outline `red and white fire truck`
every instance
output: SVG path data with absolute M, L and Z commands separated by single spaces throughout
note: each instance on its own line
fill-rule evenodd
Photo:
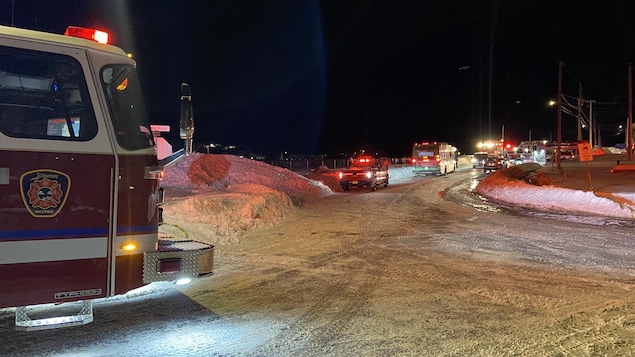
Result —
M 92 299 L 115 296 L 156 281 L 182 281 L 213 273 L 213 246 L 190 240 L 175 240 L 159 236 L 163 195 L 160 185 L 164 167 L 157 157 L 157 150 L 142 98 L 135 62 L 120 48 L 100 42 L 109 35 L 104 32 L 72 27 L 67 30 L 66 36 L 16 28 L 0 26 L 0 308 L 16 307 L 16 329 L 31 330 L 83 324 L 93 321 Z M 67 316 L 32 319 L 26 307 L 48 303 L 54 306 L 69 302 L 79 310 Z M 183 85 L 181 130 L 190 148 L 193 126 L 189 86 Z

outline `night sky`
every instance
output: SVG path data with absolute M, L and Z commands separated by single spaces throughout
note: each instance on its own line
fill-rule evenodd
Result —
M 439 1 L 358 1 L 348 0 L 226 1 L 148 1 L 144 0 L 62 1 L 15 1 L 14 26 L 62 34 L 68 24 L 110 30 L 114 44 L 133 54 L 137 61 L 152 123 L 178 124 L 180 82 L 192 85 L 197 144 L 212 142 L 244 146 L 273 158 L 283 152 L 337 156 L 364 149 L 395 157 L 408 156 L 415 141 L 449 141 L 465 153 L 472 153 L 478 140 L 489 139 L 500 140 L 504 130 L 505 140 L 514 143 L 529 139 L 556 139 L 557 110 L 546 103 L 557 98 L 559 60 L 564 61 L 563 93 L 574 104 L 581 84 L 584 99 L 596 101 L 594 114 L 605 146 L 624 141 L 624 136 L 615 129 L 627 121 L 627 65 L 635 60 L 635 6 L 631 1 L 461 0 Z M 577 126 L 575 117 L 563 113 L 563 140 L 576 140 Z M 0 24 L 11 25 L 12 0 L 0 0 Z

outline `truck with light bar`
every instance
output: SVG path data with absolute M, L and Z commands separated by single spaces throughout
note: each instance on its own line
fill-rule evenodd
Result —
M 351 160 L 351 162 L 347 170 L 340 171 L 338 174 L 340 185 L 344 191 L 348 191 L 353 187 L 368 187 L 371 191 L 375 191 L 379 186 L 387 187 L 389 183 L 388 159 L 384 158 L 375 158 L 371 156 L 360 156 Z
M 64 35 L 0 26 L 0 308 L 15 308 L 17 329 L 27 331 L 86 324 L 93 321 L 92 300 L 122 294 L 153 282 L 164 281 L 182 282 L 212 274 L 214 246 L 188 239 L 180 240 L 159 234 L 164 196 L 160 183 L 167 160 L 159 160 L 154 138 L 145 109 L 135 62 L 120 48 L 107 44 L 108 34 L 101 31 L 70 27 Z M 186 147 L 191 147 L 193 128 L 190 87 L 183 83 L 181 101 L 181 131 Z M 35 304 L 47 307 L 70 306 L 77 311 L 59 316 L 32 318 L 31 309 Z
M 414 176 L 445 175 L 455 171 L 457 167 L 457 148 L 445 142 L 420 142 L 413 145 L 411 162 L 413 166 L 412 172 Z

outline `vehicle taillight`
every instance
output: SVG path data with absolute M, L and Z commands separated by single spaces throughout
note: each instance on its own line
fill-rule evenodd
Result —
M 411 161 L 413 164 L 416 163 L 416 159 L 414 158 L 412 158 Z
M 64 34 L 65 36 L 82 38 L 95 41 L 102 44 L 109 44 L 109 33 L 104 31 L 73 26 L 69 26 L 66 30 Z

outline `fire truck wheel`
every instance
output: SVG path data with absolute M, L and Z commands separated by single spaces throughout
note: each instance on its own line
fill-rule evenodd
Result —
M 351 188 L 347 185 L 343 185 L 342 188 L 344 191 L 349 191 L 350 189 Z

